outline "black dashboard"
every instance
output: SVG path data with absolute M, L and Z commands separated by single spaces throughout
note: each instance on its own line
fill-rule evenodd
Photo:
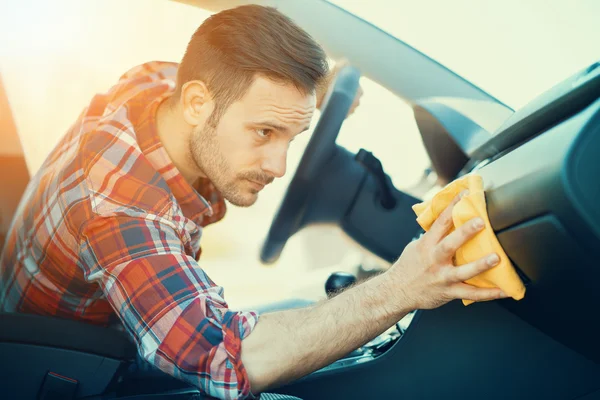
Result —
M 528 287 L 525 299 L 518 302 L 504 302 L 505 307 L 544 332 L 595 361 L 600 361 L 600 313 L 595 311 L 600 307 L 600 292 L 597 285 L 600 280 L 600 155 L 600 63 L 595 63 L 561 82 L 513 114 L 494 132 L 488 132 L 475 122 L 465 117 L 455 108 L 435 102 L 426 102 L 415 106 L 415 116 L 425 144 L 442 185 L 467 173 L 478 173 L 483 177 L 486 188 L 486 198 L 490 220 L 499 240 Z
M 490 220 L 500 242 L 514 264 L 524 276 L 528 285 L 526 297 L 518 302 L 504 302 L 505 306 L 528 322 L 589 358 L 600 361 L 600 313 L 596 312 L 600 304 L 600 291 L 597 286 L 600 278 L 600 163 L 598 157 L 600 150 L 600 100 L 597 100 L 582 111 L 484 166 L 470 170 L 481 175 L 488 186 L 486 196 Z

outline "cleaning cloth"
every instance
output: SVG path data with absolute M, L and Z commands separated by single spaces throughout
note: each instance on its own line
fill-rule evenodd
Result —
M 450 183 L 430 200 L 414 205 L 413 210 L 417 216 L 417 221 L 424 230 L 428 231 L 437 218 L 460 193 L 465 190 L 470 191 L 467 195 L 462 197 L 454 207 L 452 213 L 454 230 L 474 218 L 481 217 L 485 223 L 485 228 L 456 251 L 454 265 L 458 266 L 473 262 L 494 252 L 500 257 L 500 262 L 494 267 L 464 282 L 477 287 L 488 288 L 500 288 L 509 296 L 516 300 L 523 299 L 525 292 L 525 287 L 494 233 L 487 212 L 483 181 L 482 176 L 475 174 L 465 176 Z M 472 304 L 473 300 L 463 300 L 464 305 Z

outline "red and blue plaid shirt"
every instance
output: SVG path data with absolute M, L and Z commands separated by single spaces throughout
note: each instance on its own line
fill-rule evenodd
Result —
M 157 135 L 155 116 L 158 105 L 173 92 L 177 67 L 175 63 L 151 62 L 129 70 L 107 93 L 96 96 L 52 152 L 28 186 L 13 221 L 0 262 L 0 306 L 4 311 L 31 313 L 74 319 L 107 326 L 118 317 L 135 341 L 142 357 L 168 374 L 191 383 L 209 395 L 226 399 L 250 396 L 250 383 L 241 359 L 241 341 L 251 332 L 258 320 L 257 313 L 230 311 L 223 297 L 223 290 L 209 278 L 198 264 L 202 227 L 221 219 L 225 212 L 225 202 L 219 193 L 207 179 L 195 189 L 190 186 L 171 162 Z

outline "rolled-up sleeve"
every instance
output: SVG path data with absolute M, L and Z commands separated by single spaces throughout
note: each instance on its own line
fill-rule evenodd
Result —
M 210 396 L 225 399 L 236 399 L 251 396 L 249 379 L 241 360 L 241 341 L 250 334 L 259 319 L 255 312 L 235 312 L 230 310 L 223 297 L 223 289 L 210 280 L 194 258 L 186 254 L 184 242 L 173 223 L 159 217 L 138 218 L 124 215 L 106 217 L 99 217 L 88 223 L 83 231 L 80 248 L 85 278 L 100 285 L 106 297 L 137 344 L 142 357 L 168 374 L 192 384 Z

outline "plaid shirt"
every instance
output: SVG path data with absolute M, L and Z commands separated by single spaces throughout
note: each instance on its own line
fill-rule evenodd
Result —
M 207 179 L 195 189 L 188 184 L 171 162 L 157 135 L 155 117 L 158 106 L 174 90 L 177 63 L 151 62 L 129 70 L 107 93 L 96 96 L 52 152 L 28 186 L 14 219 L 0 262 L 0 305 L 3 311 L 31 313 L 81 320 L 92 324 L 109 325 L 119 319 L 134 339 L 143 358 L 170 375 L 189 382 L 211 396 L 228 399 L 251 396 L 249 380 L 241 359 L 241 341 L 251 332 L 258 320 L 257 313 L 230 311 L 223 297 L 223 289 L 210 280 L 198 264 L 202 227 L 222 219 L 226 205 L 220 194 Z

